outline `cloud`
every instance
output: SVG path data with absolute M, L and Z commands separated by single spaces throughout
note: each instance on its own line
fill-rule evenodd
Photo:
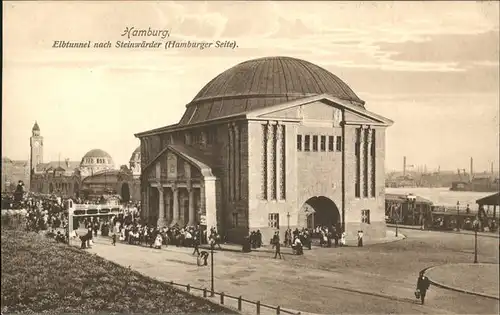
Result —
M 374 43 L 383 51 L 393 52 L 389 58 L 394 61 L 429 62 L 454 62 L 458 63 L 481 62 L 494 62 L 499 60 L 499 39 L 500 35 L 498 31 L 490 31 L 478 34 L 450 34 L 428 35 L 425 41 L 416 42 L 412 41 L 396 43 L 386 43 L 382 42 Z

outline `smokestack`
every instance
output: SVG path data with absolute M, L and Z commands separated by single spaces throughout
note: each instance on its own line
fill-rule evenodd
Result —
M 491 164 L 491 174 L 494 174 L 493 163 L 492 161 Z
M 403 159 L 403 176 L 407 175 L 406 174 L 406 156 L 404 156 Z
M 473 159 L 471 156 L 470 161 L 470 180 L 472 180 L 473 176 L 474 172 L 473 174 Z
M 69 167 L 70 166 L 69 159 L 70 158 L 66 158 L 65 161 L 66 167 Z

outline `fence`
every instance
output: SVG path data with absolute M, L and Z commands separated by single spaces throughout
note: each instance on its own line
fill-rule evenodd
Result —
M 174 286 L 178 286 L 186 288 L 186 291 L 189 292 L 193 290 L 203 291 L 203 297 L 207 299 L 207 293 L 209 293 L 211 297 L 216 296 L 216 295 L 220 296 L 220 304 L 224 305 L 225 298 L 234 299 L 232 300 L 237 300 L 238 304 L 238 311 L 242 311 L 242 304 L 243 302 L 255 305 L 256 307 L 256 314 L 260 315 L 261 307 L 270 309 L 276 311 L 276 314 L 285 314 L 300 315 L 300 312 L 294 312 L 287 310 L 283 309 L 279 306 L 275 307 L 270 305 L 263 304 L 259 301 L 256 302 L 242 298 L 242 296 L 235 297 L 237 296 L 228 295 L 223 292 L 212 292 L 204 288 L 199 288 L 188 285 L 181 284 L 170 281 L 170 285 Z

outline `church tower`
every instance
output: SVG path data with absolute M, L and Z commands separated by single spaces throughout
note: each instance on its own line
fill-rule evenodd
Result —
M 35 173 L 39 164 L 43 163 L 43 138 L 40 134 L 40 129 L 36 121 L 32 129 L 32 135 L 30 138 L 30 146 L 31 150 L 30 159 L 30 166 L 31 174 Z

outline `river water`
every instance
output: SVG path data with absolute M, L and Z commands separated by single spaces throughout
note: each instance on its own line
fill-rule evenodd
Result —
M 469 203 L 471 210 L 476 210 L 477 208 L 476 200 L 492 194 L 495 192 L 481 192 L 459 191 L 450 191 L 449 188 L 430 188 L 420 187 L 418 188 L 385 188 L 385 193 L 402 194 L 407 194 L 411 193 L 432 201 L 436 205 L 451 207 L 456 207 L 458 200 L 460 203 L 460 208 L 465 208 Z

